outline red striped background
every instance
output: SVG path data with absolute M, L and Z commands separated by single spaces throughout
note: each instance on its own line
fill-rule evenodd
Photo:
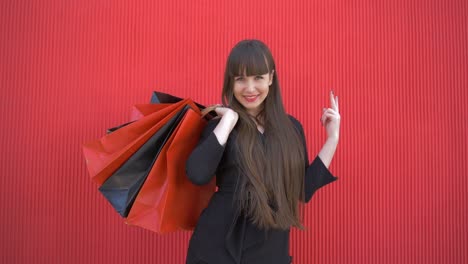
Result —
M 341 179 L 320 190 L 306 207 L 308 232 L 292 231 L 290 252 L 296 263 L 468 263 L 467 101 L 468 97 L 468 3 L 464 0 L 400 0 L 226 1 L 205 0 L 195 1 L 121 1 L 99 0 L 65 1 L 1 0 L 0 5 L 0 88 L 1 146 L 0 209 L 0 263 L 184 263 L 190 232 L 179 232 L 162 236 L 136 227 L 126 226 L 101 195 L 89 178 L 81 150 L 81 143 L 102 136 L 106 129 L 128 121 L 132 104 L 148 102 L 152 91 L 158 90 L 193 99 L 204 104 L 219 103 L 225 61 L 230 49 L 242 38 L 258 38 L 272 49 L 287 110 L 302 122 L 306 131 L 310 160 L 315 157 L 325 140 L 325 132 L 319 121 L 322 107 L 329 107 L 328 91 L 332 88 L 339 97 L 341 118 L 340 142 L 329 170 Z

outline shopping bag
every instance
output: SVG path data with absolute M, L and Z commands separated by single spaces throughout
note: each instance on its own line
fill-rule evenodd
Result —
M 146 142 L 103 183 L 98 189 L 114 208 L 122 217 L 126 217 L 137 194 L 148 175 L 149 171 L 157 158 L 161 150 L 182 118 L 189 106 L 187 104 L 183 109 L 178 112 L 160 129 Z
M 188 230 L 193 229 L 202 211 L 207 205 L 216 188 L 215 177 L 209 184 L 202 186 L 192 184 L 185 175 L 185 162 L 197 143 L 202 131 L 208 120 L 215 116 L 215 112 L 189 99 L 184 99 L 163 93 L 154 92 L 149 104 L 140 104 L 134 105 L 131 121 L 107 130 L 106 135 L 99 139 L 88 142 L 82 145 L 87 167 L 92 180 L 97 183 L 101 192 L 121 216 L 126 217 L 125 223 L 145 228 L 160 233 L 165 233 L 181 229 Z
M 185 163 L 196 144 L 203 129 L 206 124 L 206 120 L 200 119 L 200 115 L 189 109 L 182 120 L 161 151 L 147 178 L 138 194 L 125 222 L 130 225 L 139 226 L 160 233 L 165 233 L 175 231 L 180 229 L 185 230 L 189 230 L 193 229 L 202 211 L 208 204 L 209 200 L 214 193 L 216 186 L 216 182 L 215 178 L 208 184 L 201 186 L 194 185 L 188 179 L 185 174 Z
M 97 140 L 94 140 L 83 144 L 83 153 L 85 157 L 89 173 L 93 181 L 100 186 L 113 173 L 132 155 L 158 130 L 177 112 L 181 110 L 185 104 L 189 103 L 193 105 L 190 99 L 186 99 L 174 104 L 154 104 L 155 108 L 159 110 L 144 117 L 136 122 L 127 125 Z
M 176 103 L 184 99 L 181 98 L 170 94 L 169 94 L 158 91 L 153 91 L 152 96 L 150 100 L 150 103 L 154 104 L 169 103 Z M 217 114 L 214 110 L 209 110 L 205 115 L 205 113 L 202 115 L 206 116 L 205 119 L 209 120 L 214 117 L 218 115 Z M 193 103 L 198 107 L 200 111 L 204 111 L 207 107 L 201 104 L 194 101 Z
M 139 119 L 155 111 L 154 104 L 170 104 L 179 102 L 184 99 L 169 94 L 157 91 L 153 91 L 150 101 L 150 104 L 135 104 L 131 112 L 130 122 L 111 128 L 107 129 L 106 133 L 110 133 Z M 205 119 L 209 120 L 217 115 L 215 111 L 209 111 L 206 115 Z M 204 110 L 206 107 L 203 105 L 196 102 L 192 102 L 201 110 Z
M 216 190 L 216 176 L 208 184 L 200 186 L 193 184 L 186 175 L 185 164 L 191 153 L 198 143 L 199 138 L 203 130 L 207 123 L 205 119 L 200 120 L 200 116 L 190 109 L 189 109 L 174 137 L 174 139 L 168 147 L 167 156 L 167 168 L 168 172 L 169 187 L 173 186 L 173 188 L 169 188 L 164 207 L 158 206 L 162 209 L 161 232 L 167 232 L 174 231 L 178 229 L 191 230 L 195 227 L 201 212 L 207 207 L 210 200 Z M 174 176 L 170 179 L 169 176 Z
M 116 131 L 116 130 L 134 122 L 147 115 L 156 111 L 160 106 L 154 106 L 154 104 L 167 104 L 179 102 L 184 99 L 165 93 L 157 91 L 153 91 L 152 95 L 150 99 L 150 104 L 134 104 L 131 114 L 130 121 L 115 127 L 109 128 L 106 130 L 106 134 Z M 201 110 L 207 108 L 203 105 L 195 102 L 193 103 Z M 212 110 L 206 118 L 211 118 L 217 114 Z

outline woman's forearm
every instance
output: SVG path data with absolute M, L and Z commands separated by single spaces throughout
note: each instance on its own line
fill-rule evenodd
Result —
M 318 155 L 319 157 L 327 168 L 329 168 L 331 162 L 337 147 L 338 142 L 338 138 L 327 138 L 326 142 L 325 143 L 320 151 Z

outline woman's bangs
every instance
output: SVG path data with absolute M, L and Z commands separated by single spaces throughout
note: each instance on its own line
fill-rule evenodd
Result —
M 270 72 L 267 62 L 266 57 L 260 52 L 251 51 L 249 52 L 241 52 L 242 56 L 235 56 L 230 66 L 230 76 L 244 76 L 244 72 L 246 76 L 261 75 L 266 74 Z

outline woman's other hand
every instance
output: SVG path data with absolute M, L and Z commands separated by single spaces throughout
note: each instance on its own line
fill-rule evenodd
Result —
M 323 112 L 320 121 L 324 127 L 325 127 L 328 139 L 332 139 L 338 141 L 339 137 L 339 135 L 340 121 L 341 117 L 339 113 L 338 96 L 334 95 L 332 89 L 330 92 L 330 101 L 331 107 L 329 108 L 323 108 Z

